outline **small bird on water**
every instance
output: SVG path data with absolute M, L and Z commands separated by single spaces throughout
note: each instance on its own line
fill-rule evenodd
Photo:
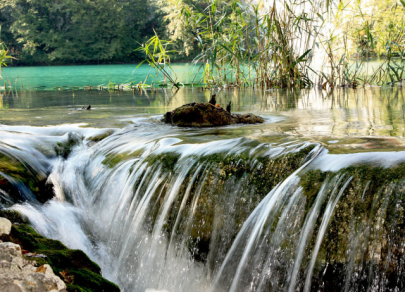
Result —
M 91 105 L 90 105 L 85 109 L 87 110 L 91 110 Z
M 211 104 L 215 106 L 216 104 L 216 94 L 213 94 L 209 102 Z
M 231 100 L 228 105 L 226 107 L 226 111 L 230 113 L 231 113 Z

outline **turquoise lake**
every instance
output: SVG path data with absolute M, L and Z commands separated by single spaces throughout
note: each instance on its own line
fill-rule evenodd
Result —
M 135 83 L 144 82 L 146 77 L 149 76 L 145 83 L 150 84 L 152 80 L 156 85 L 159 81 L 164 82 L 164 78 L 161 74 L 157 74 L 148 64 L 142 64 L 137 68 L 138 64 L 126 64 L 124 65 L 91 65 L 69 66 L 43 66 L 21 67 L 2 67 L 2 82 L 7 82 L 8 87 L 10 82 L 14 88 L 21 89 L 25 89 L 41 87 L 46 87 L 48 88 L 66 86 L 70 87 L 75 86 L 82 87 L 92 85 L 90 86 L 106 85 L 110 82 L 118 84 L 133 82 Z M 199 67 L 186 63 L 181 64 L 173 64 L 167 70 L 170 74 L 172 78 L 182 83 L 192 83 L 194 78 L 194 83 L 198 83 L 198 78 L 195 77 Z

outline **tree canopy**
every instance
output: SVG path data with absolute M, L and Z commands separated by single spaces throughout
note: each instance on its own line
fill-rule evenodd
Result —
M 163 29 L 164 16 L 162 12 L 152 0 L 15 0 L 0 0 L 0 22 L 2 26 L 1 38 L 10 51 L 18 60 L 14 60 L 15 63 L 27 65 L 34 64 L 105 63 L 129 62 L 139 60 L 140 56 L 133 50 L 155 33 L 154 29 L 159 32 Z

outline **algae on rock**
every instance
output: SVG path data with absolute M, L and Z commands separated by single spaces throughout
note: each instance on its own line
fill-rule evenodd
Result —
M 339 200 L 330 217 L 330 221 L 321 244 L 314 271 L 314 275 L 311 285 L 311 291 L 321 289 L 321 287 L 334 287 L 332 291 L 341 291 L 346 289 L 360 291 L 367 289 L 368 285 L 376 279 L 381 282 L 386 290 L 395 289 L 399 287 L 405 287 L 402 274 L 404 272 L 403 259 L 405 255 L 405 245 L 403 239 L 405 235 L 405 164 L 401 163 L 395 166 L 387 168 L 366 164 L 361 164 L 348 167 L 335 172 L 316 170 L 311 170 L 302 174 L 300 184 L 303 189 L 306 200 L 306 212 L 310 211 L 314 204 L 315 197 L 319 196 L 323 192 L 322 185 L 335 181 L 333 186 L 328 191 L 326 199 L 321 207 L 321 214 L 324 212 L 333 192 L 341 192 Z M 315 225 L 316 231 L 320 228 L 323 216 L 319 216 Z M 306 250 L 311 251 L 315 242 L 315 236 Z
M 182 127 L 207 127 L 220 126 L 243 123 L 248 124 L 263 123 L 264 119 L 251 113 L 245 115 L 237 114 L 232 114 L 218 105 L 213 105 L 210 103 L 195 103 L 187 104 L 175 109 L 171 112 L 167 112 L 164 116 L 163 121 L 167 123 Z
M 20 245 L 23 250 L 38 254 L 42 254 L 46 256 L 45 258 L 40 258 L 24 257 L 28 260 L 34 261 L 39 265 L 49 264 L 57 275 L 62 274 L 67 271 L 72 277 L 73 281 L 66 282 L 67 291 L 82 291 L 91 292 L 102 291 L 109 292 L 120 291 L 118 286 L 102 277 L 100 268 L 97 264 L 90 260 L 86 254 L 80 250 L 73 250 L 69 249 L 59 241 L 46 238 L 40 235 L 31 227 L 25 224 L 13 224 L 10 235 L 6 236 L 2 236 L 1 240 L 9 241 Z M 22 220 L 16 216 L 18 221 Z

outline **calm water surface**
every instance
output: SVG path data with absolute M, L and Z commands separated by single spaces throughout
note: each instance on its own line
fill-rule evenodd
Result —
M 184 129 L 184 133 L 191 131 L 224 138 L 244 136 L 262 141 L 273 140 L 276 136 L 285 139 L 301 139 L 325 143 L 331 150 L 343 146 L 348 151 L 364 151 L 382 149 L 394 150 L 402 148 L 405 126 L 404 91 L 398 88 L 384 89 L 375 89 L 339 90 L 329 93 L 317 90 L 286 91 L 230 90 L 215 91 L 219 103 L 224 105 L 232 100 L 232 111 L 242 113 L 251 112 L 264 116 L 268 121 L 262 125 L 231 126 L 212 129 Z M 121 93 L 104 91 L 69 90 L 65 91 L 42 91 L 34 90 L 5 92 L 0 99 L 0 123 L 6 125 L 27 125 L 40 126 L 70 123 L 85 123 L 81 126 L 102 127 L 122 127 L 129 124 L 137 124 L 145 122 L 159 123 L 162 114 L 186 103 L 194 101 L 204 102 L 209 100 L 212 92 L 198 88 L 182 88 L 177 92 L 171 89 L 147 90 L 132 92 L 125 91 Z M 92 110 L 88 111 L 81 108 L 92 105 Z M 161 127 L 170 127 L 162 123 Z
M 157 85 L 159 81 L 164 82 L 164 77 L 160 74 L 156 75 L 156 72 L 148 65 L 142 64 L 139 68 L 137 64 L 127 64 L 123 65 L 103 65 L 59 66 L 43 66 L 21 67 L 2 67 L 2 76 L 8 87 L 10 82 L 13 87 L 18 89 L 29 88 L 45 87 L 49 88 L 66 86 L 71 87 L 75 86 L 79 87 L 90 86 L 106 85 L 110 82 L 117 84 L 127 83 L 131 82 L 138 83 L 142 81 L 150 85 L 152 81 Z M 183 64 L 174 64 L 166 70 L 171 74 L 173 79 L 183 83 L 192 83 L 199 68 L 185 63 Z

